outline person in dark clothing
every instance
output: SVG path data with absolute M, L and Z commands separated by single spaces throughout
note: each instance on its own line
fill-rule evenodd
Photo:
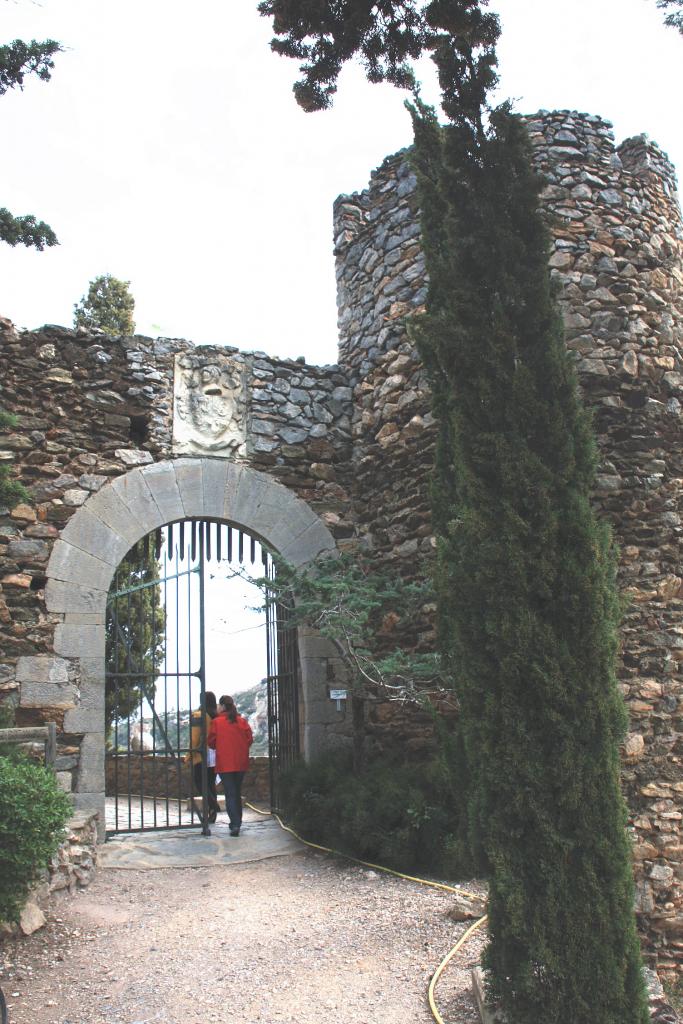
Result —
M 202 708 L 192 713 L 190 724 L 190 749 L 185 756 L 185 760 L 192 763 L 193 780 L 195 790 L 200 796 L 202 792 L 202 767 L 203 763 L 202 750 Z M 213 824 L 216 820 L 219 809 L 216 786 L 215 751 L 209 748 L 206 752 L 208 811 L 208 821 Z M 206 691 L 204 695 L 203 705 L 206 721 L 206 736 L 208 737 L 211 724 L 217 713 L 217 702 L 214 692 Z
M 216 751 L 216 772 L 220 775 L 225 795 L 231 836 L 239 836 L 242 819 L 241 785 L 245 773 L 249 766 L 249 749 L 253 740 L 252 730 L 245 718 L 238 714 L 233 698 L 229 696 L 221 696 L 219 703 L 219 714 L 212 720 L 208 738 L 208 746 Z

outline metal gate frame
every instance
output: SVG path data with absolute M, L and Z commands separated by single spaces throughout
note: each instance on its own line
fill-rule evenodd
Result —
M 114 682 L 114 693 L 118 694 L 120 686 L 135 684 L 140 692 L 138 707 L 141 727 L 145 700 L 155 725 L 152 731 L 152 772 L 156 782 L 157 758 L 169 759 L 173 765 L 172 774 L 165 762 L 161 821 L 155 792 L 151 826 L 145 824 L 145 751 L 140 734 L 140 748 L 136 752 L 131 742 L 131 709 L 126 716 L 116 715 L 113 720 L 114 746 L 115 825 L 107 834 L 196 827 L 194 798 L 191 802 L 191 823 L 181 822 L 183 756 L 194 752 L 190 747 L 181 745 L 180 732 L 181 680 L 185 680 L 190 698 L 193 678 L 199 682 L 199 703 L 203 707 L 205 690 L 204 587 L 206 537 L 203 522 L 183 521 L 166 526 L 168 550 L 173 552 L 174 571 L 164 573 L 149 581 L 130 585 L 129 578 L 121 580 L 121 567 L 117 569 L 107 603 L 107 627 L 110 638 L 106 679 Z M 163 639 L 167 636 L 167 615 L 169 591 L 175 589 L 175 617 L 176 637 L 175 668 L 164 650 L 165 672 L 157 666 L 157 651 L 159 643 L 157 612 L 164 607 Z M 145 597 L 151 601 L 151 664 L 137 664 L 134 649 L 135 631 L 121 625 L 121 611 L 125 611 L 125 622 L 130 623 L 137 614 L 140 621 L 150 623 Z M 158 529 L 137 543 L 126 556 L 126 561 L 135 561 L 142 568 L 153 556 L 158 563 L 162 545 L 162 530 Z M 178 641 L 180 588 L 186 580 L 188 642 L 182 666 Z M 119 737 L 120 723 L 123 730 L 125 767 L 127 778 L 127 812 L 123 813 L 124 823 L 120 828 Z M 192 576 L 198 576 L 198 666 L 193 666 L 193 640 L 191 624 L 193 617 Z M 200 820 L 203 834 L 209 835 L 207 808 L 208 789 L 204 771 Z M 139 757 L 140 793 L 133 795 L 131 769 L 136 753 Z M 157 679 L 164 679 L 164 710 L 159 715 L 156 706 Z M 175 681 L 176 712 L 168 712 L 169 681 Z M 141 823 L 139 827 L 133 823 L 134 796 L 139 797 Z M 185 568 L 180 566 L 185 560 L 185 531 L 190 529 L 189 562 Z M 170 740 L 169 727 L 171 718 L 175 719 L 175 744 Z M 206 724 L 202 715 L 202 747 L 206 744 Z M 174 550 L 173 539 L 175 527 L 179 532 L 179 545 Z M 177 803 L 177 812 L 172 813 L 171 801 Z M 157 746 L 157 730 L 163 745 Z M 119 668 L 123 657 L 124 669 Z
M 206 760 L 202 759 L 201 811 L 195 822 L 195 796 L 190 797 L 190 822 L 182 823 L 183 757 L 197 752 L 191 745 L 191 725 L 187 746 L 180 746 L 181 679 L 185 679 L 191 706 L 192 680 L 198 680 L 200 708 L 204 706 L 206 681 L 205 654 L 205 567 L 214 558 L 232 562 L 234 552 L 240 565 L 245 561 L 245 537 L 253 565 L 258 538 L 231 523 L 205 519 L 183 519 L 161 527 L 138 542 L 125 557 L 128 562 L 137 558 L 141 567 L 153 554 L 158 562 L 165 530 L 169 552 L 173 552 L 174 570 L 147 582 L 125 585 L 118 567 L 107 601 L 108 659 L 106 681 L 114 680 L 115 693 L 120 685 L 136 684 L 140 692 L 138 707 L 142 724 L 144 701 L 150 708 L 154 724 L 151 751 L 131 749 L 131 717 L 114 719 L 115 749 L 119 746 L 119 721 L 123 722 L 127 779 L 127 813 L 124 805 L 123 826 L 119 828 L 119 754 L 114 754 L 115 826 L 106 835 L 200 827 L 203 835 L 211 835 L 208 820 L 208 784 Z M 281 809 L 280 775 L 298 758 L 300 752 L 298 695 L 300 682 L 297 630 L 288 624 L 291 617 L 286 607 L 266 591 L 266 646 L 271 808 Z M 157 612 L 163 607 L 166 616 L 169 588 L 175 587 L 176 642 L 175 671 L 169 671 L 169 659 L 165 656 L 165 672 L 157 670 Z M 176 794 L 170 793 L 169 765 L 165 762 L 162 814 L 158 815 L 156 793 L 151 825 L 145 825 L 145 754 L 152 754 L 152 774 L 156 778 L 157 757 L 171 758 Z M 137 612 L 143 619 L 143 606 L 151 591 L 152 608 L 151 623 L 151 665 L 135 664 L 134 634 L 120 622 L 122 607 L 128 623 Z M 180 586 L 187 580 L 187 665 L 181 663 L 178 635 L 179 620 L 178 597 Z M 191 580 L 198 576 L 198 625 L 198 650 L 193 650 L 192 627 L 193 606 Z M 140 756 L 140 794 L 131 794 L 131 757 Z M 264 575 L 273 579 L 275 571 L 273 558 L 262 543 Z M 164 711 L 159 715 L 155 706 L 157 680 L 164 679 Z M 167 708 L 168 680 L 175 680 L 176 708 L 170 715 Z M 140 800 L 141 827 L 133 825 L 133 806 Z M 201 750 L 206 750 L 206 718 L 201 714 Z M 185 535 L 189 531 L 189 564 L 181 568 L 185 555 Z M 169 737 L 169 717 L 175 716 L 175 745 Z M 177 801 L 177 814 L 171 814 L 171 802 Z M 175 549 L 173 542 L 176 529 L 179 543 Z M 165 620 L 162 628 L 164 641 L 167 633 Z M 198 656 L 198 665 L 192 665 L 192 656 Z M 157 746 L 157 730 L 163 743 Z

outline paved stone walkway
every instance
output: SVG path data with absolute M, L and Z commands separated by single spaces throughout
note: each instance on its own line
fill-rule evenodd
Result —
M 302 845 L 278 825 L 274 818 L 262 816 L 245 807 L 242 829 L 239 838 L 230 837 L 226 816 L 220 814 L 218 823 L 211 826 L 211 836 L 201 836 L 201 829 L 180 829 L 160 832 L 132 833 L 111 838 L 98 851 L 98 862 L 100 866 L 112 869 L 147 870 L 162 868 L 183 868 L 254 862 L 269 858 L 288 855 L 302 850 Z
M 179 827 L 189 825 L 198 826 L 201 815 L 201 797 L 195 796 L 193 800 L 186 798 L 181 800 L 149 797 L 142 797 L 134 794 L 129 797 L 122 795 L 117 798 L 108 795 L 105 802 L 105 818 L 107 831 L 124 833 L 130 830 Z M 220 810 L 225 812 L 225 797 L 219 793 L 217 797 Z

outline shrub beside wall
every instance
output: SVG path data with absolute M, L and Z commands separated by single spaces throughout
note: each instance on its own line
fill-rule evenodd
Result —
M 344 750 L 330 751 L 312 763 L 299 762 L 283 779 L 284 813 L 291 826 L 305 838 L 358 858 L 398 870 L 423 872 L 450 878 L 469 874 L 470 868 L 458 823 L 457 775 L 453 751 L 442 741 L 436 754 L 430 759 L 412 763 L 385 755 L 369 759 L 362 773 L 353 773 L 351 753 Z
M 9 922 L 17 921 L 32 885 L 36 882 L 56 851 L 64 834 L 64 827 L 72 812 L 70 797 L 59 787 L 54 775 L 43 767 L 21 758 L 17 759 L 0 756 L 0 879 L 0 919 Z

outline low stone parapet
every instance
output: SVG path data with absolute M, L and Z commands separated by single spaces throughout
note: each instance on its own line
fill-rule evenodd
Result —
M 106 760 L 106 796 L 114 796 L 118 792 L 119 798 L 125 798 L 128 793 L 139 798 L 142 794 L 146 797 L 164 799 L 167 795 L 177 798 L 188 799 L 195 795 L 191 765 L 150 752 L 142 754 L 118 755 L 119 768 L 117 773 L 115 755 L 109 755 Z M 270 799 L 269 757 L 264 756 L 250 758 L 250 767 L 244 779 L 243 788 L 245 799 L 268 803 Z
M 67 888 L 72 892 L 76 889 L 86 887 L 92 879 L 97 865 L 97 814 L 93 812 L 76 812 L 68 823 L 66 836 L 53 858 L 48 869 L 48 893 Z

